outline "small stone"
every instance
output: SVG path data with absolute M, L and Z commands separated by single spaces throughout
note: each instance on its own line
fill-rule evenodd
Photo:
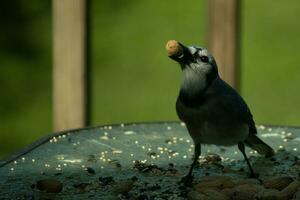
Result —
M 94 169 L 90 167 L 87 167 L 86 170 L 89 174 L 95 174 L 96 173 Z
M 91 184 L 89 183 L 78 183 L 80 184 L 76 184 L 72 185 L 75 187 L 73 188 L 76 188 L 79 193 L 83 193 L 86 192 L 87 187 Z
M 99 177 L 99 182 L 100 180 L 101 184 L 106 185 L 110 184 L 115 183 L 115 182 L 112 176 L 108 176 L 110 177 Z
M 46 191 L 48 193 L 57 193 L 61 192 L 63 188 L 63 184 L 59 181 L 58 180 L 49 178 L 50 179 L 44 179 L 37 181 L 36 185 L 37 189 L 41 190 L 42 191 Z
M 117 182 L 115 186 L 114 187 L 116 192 L 122 194 L 126 194 L 132 189 L 134 185 L 134 181 L 130 180 L 125 180 L 127 181 L 123 181 Z
M 222 160 L 220 156 L 218 154 L 210 153 L 209 154 L 205 156 L 205 160 L 210 163 L 214 162 L 218 162 Z

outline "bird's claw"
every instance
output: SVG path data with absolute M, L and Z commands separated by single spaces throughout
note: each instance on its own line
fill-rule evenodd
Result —
M 194 178 L 193 175 L 189 175 L 182 177 L 180 181 L 179 180 L 179 184 L 183 184 L 183 185 L 188 187 L 192 185 L 193 179 Z
M 264 182 L 259 178 L 259 173 L 250 173 L 249 176 L 249 178 L 257 179 L 260 183 Z

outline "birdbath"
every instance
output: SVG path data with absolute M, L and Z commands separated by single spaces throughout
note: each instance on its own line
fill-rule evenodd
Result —
M 197 188 L 202 181 L 211 178 L 215 180 L 221 177 L 233 180 L 247 180 L 248 169 L 241 154 L 236 146 L 230 147 L 219 147 L 212 145 L 203 145 L 202 154 L 199 159 L 199 165 L 194 172 L 194 186 L 186 187 L 177 182 L 187 173 L 192 158 L 194 145 L 186 130 L 185 124 L 178 122 L 159 122 L 157 123 L 137 123 L 110 125 L 71 130 L 52 134 L 34 143 L 20 152 L 0 162 L 0 199 L 75 199 L 124 199 L 128 198 L 135 199 L 179 199 L 185 199 L 192 195 L 203 195 Z M 274 177 L 278 176 L 291 177 L 286 185 L 297 179 L 300 169 L 299 153 L 300 129 L 295 127 L 268 126 L 258 125 L 258 135 L 276 151 L 276 156 L 266 159 L 247 147 L 246 151 L 254 168 L 259 174 L 263 184 Z

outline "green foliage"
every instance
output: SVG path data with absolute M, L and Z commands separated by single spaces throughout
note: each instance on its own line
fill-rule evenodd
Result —
M 196 6 L 192 3 L 182 4 L 181 0 L 165 1 L 130 1 L 123 5 L 121 0 L 112 5 L 111 0 L 107 0 L 100 3 L 93 1 L 91 6 L 93 15 L 92 20 L 92 79 L 93 83 L 92 94 L 92 124 L 139 121 L 168 120 L 173 120 L 177 119 L 174 106 L 177 95 L 180 78 L 180 69 L 177 64 L 167 58 L 165 50 L 165 43 L 170 39 L 175 39 L 190 44 L 204 44 L 203 38 L 205 26 L 204 14 L 205 6 L 201 3 Z M 120 5 L 114 9 L 113 5 Z
M 250 105 L 253 113 L 257 122 L 269 124 L 296 125 L 300 126 L 300 112 L 297 108 L 300 101 L 299 89 L 300 81 L 300 58 L 297 53 L 300 49 L 300 27 L 296 25 L 300 16 L 299 10 L 300 8 L 300 2 L 296 0 L 292 0 L 287 3 L 276 1 L 267 0 L 261 1 L 243 1 L 242 38 L 242 53 L 241 57 L 242 75 L 242 93 Z
M 92 125 L 123 122 L 169 120 L 176 120 L 175 105 L 180 79 L 180 69 L 176 64 L 167 58 L 164 48 L 166 41 L 170 39 L 175 39 L 187 44 L 194 44 L 206 46 L 206 6 L 205 1 L 155 0 L 136 1 L 132 0 L 92 0 L 91 5 L 91 34 L 92 116 Z M 23 0 L 17 0 L 13 2 L 3 1 L 0 7 L 0 87 L 1 91 L 0 100 L 0 139 L 1 143 L 0 157 L 12 153 L 46 134 L 51 132 L 52 123 L 51 68 L 52 64 L 51 53 L 51 0 L 31 0 L 30 2 Z M 300 29 L 297 23 L 300 16 L 299 10 L 300 2 L 296 0 L 291 0 L 287 3 L 281 2 L 252 0 L 242 2 L 241 73 L 241 92 L 251 108 L 257 123 L 299 125 L 300 112 L 296 108 L 300 98 L 298 86 L 300 82 L 299 58 L 297 54 L 300 47 Z
M 1 143 L 0 152 L 0 157 L 13 152 L 34 141 L 51 130 L 51 28 L 51 1 L 30 0 L 30 2 L 23 0 L 15 1 L 2 1 L 0 7 L 0 25 L 1 29 L 0 34 L 0 126 L 0 139 Z

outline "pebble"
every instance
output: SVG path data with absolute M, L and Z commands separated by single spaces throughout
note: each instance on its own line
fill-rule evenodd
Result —
M 100 180 L 101 184 L 106 185 L 110 184 L 115 183 L 115 182 L 112 176 L 107 176 L 109 177 L 99 177 L 99 182 Z
M 114 189 L 117 193 L 124 194 L 126 194 L 133 188 L 134 184 L 135 181 L 131 180 L 127 180 L 125 181 L 120 181 L 115 184 Z
M 86 170 L 89 174 L 95 174 L 96 173 L 94 169 L 90 167 L 87 167 Z
M 61 192 L 63 188 L 63 184 L 59 181 L 58 180 L 49 178 L 50 179 L 44 179 L 37 181 L 36 185 L 37 189 L 42 190 L 40 191 L 44 191 L 48 193 L 57 193 Z
M 222 160 L 220 156 L 218 154 L 212 153 L 207 154 L 205 157 L 204 157 L 206 161 L 210 163 L 214 162 L 218 162 Z

